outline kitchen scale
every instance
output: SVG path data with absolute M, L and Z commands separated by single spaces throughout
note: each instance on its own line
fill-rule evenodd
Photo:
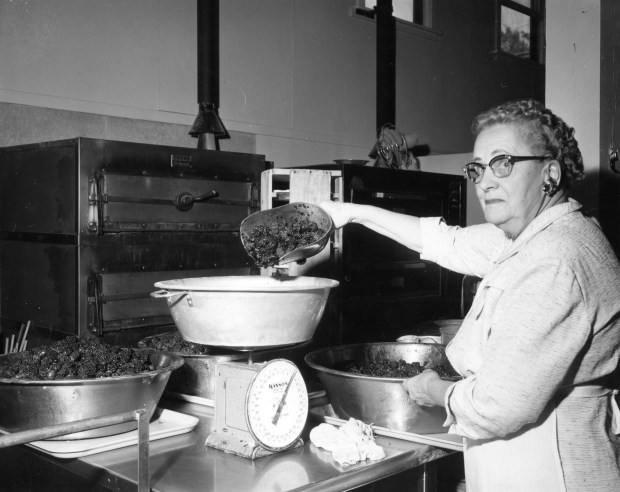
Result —
M 303 446 L 302 432 L 305 426 L 308 414 L 308 392 L 303 378 L 297 366 L 288 359 L 277 358 L 263 363 L 243 362 L 221 362 L 216 365 L 215 408 L 215 430 L 207 437 L 206 446 L 249 459 L 255 459 Z

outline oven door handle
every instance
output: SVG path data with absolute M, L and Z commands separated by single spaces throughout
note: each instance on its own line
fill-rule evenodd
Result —
M 183 211 L 187 211 L 192 208 L 194 203 L 206 201 L 219 196 L 219 193 L 215 190 L 214 190 L 207 193 L 200 195 L 195 196 L 190 193 L 185 191 L 178 193 L 174 200 L 174 205 L 178 210 Z

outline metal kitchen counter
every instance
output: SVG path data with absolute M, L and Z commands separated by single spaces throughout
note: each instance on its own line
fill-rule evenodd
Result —
M 160 407 L 198 417 L 200 422 L 191 432 L 150 442 L 150 486 L 153 491 L 175 491 L 260 492 L 276 490 L 283 491 L 332 491 L 349 490 L 366 485 L 396 474 L 417 468 L 419 473 L 416 479 L 419 490 L 430 491 L 434 486 L 433 470 L 435 461 L 454 452 L 436 447 L 377 435 L 377 442 L 386 451 L 386 459 L 374 462 L 366 462 L 344 468 L 336 464 L 329 453 L 310 444 L 307 437 L 310 429 L 319 424 L 310 414 L 304 435 L 305 446 L 271 456 L 264 457 L 253 461 L 206 447 L 205 441 L 213 426 L 213 408 L 179 400 L 165 398 L 160 401 Z M 88 490 L 136 491 L 138 479 L 138 446 L 134 445 L 75 459 L 60 459 L 29 448 L 22 448 L 38 462 L 49 469 L 77 476 Z M 313 404 L 325 404 L 316 400 Z

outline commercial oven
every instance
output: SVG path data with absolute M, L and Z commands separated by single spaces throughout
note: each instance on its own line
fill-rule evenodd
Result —
M 260 209 L 260 175 L 270 165 L 262 155 L 206 150 L 84 138 L 0 148 L 0 313 L 3 324 L 32 322 L 36 337 L 55 338 L 71 334 L 77 335 L 94 334 L 114 343 L 131 343 L 147 335 L 169 330 L 174 326 L 165 303 L 150 297 L 155 281 L 197 276 L 258 273 L 242 246 L 239 237 L 239 225 L 246 216 Z
M 426 322 L 441 318 L 460 318 L 461 314 L 463 276 L 447 270 L 433 263 L 421 260 L 418 253 L 361 225 L 350 224 L 335 232 L 331 246 L 302 265 L 290 265 L 289 274 L 325 276 L 340 280 L 340 286 L 330 297 L 332 311 L 337 320 L 331 325 L 338 327 L 325 338 L 328 344 L 386 341 L 395 341 L 400 335 L 413 334 Z M 464 226 L 466 214 L 466 182 L 463 176 L 428 172 L 398 170 L 351 164 L 326 164 L 300 168 L 265 170 L 262 187 L 263 209 L 295 201 L 319 202 L 329 200 L 372 205 L 397 212 L 419 216 L 441 216 L 448 224 Z

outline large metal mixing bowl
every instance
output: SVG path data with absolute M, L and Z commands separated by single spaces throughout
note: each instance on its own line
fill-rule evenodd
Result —
M 138 374 L 105 378 L 73 380 L 24 380 L 0 378 L 0 428 L 10 432 L 23 431 L 86 419 L 111 415 L 144 408 L 152 418 L 172 371 L 182 366 L 184 362 L 182 358 L 168 353 L 148 350 L 153 371 Z M 108 436 L 130 431 L 137 428 L 137 422 L 133 421 L 66 435 L 55 438 L 61 440 L 83 439 Z M 11 359 L 19 355 L 14 353 L 0 356 L 0 366 L 11 363 Z
M 403 378 L 389 378 L 358 375 L 338 370 L 345 362 L 351 361 L 360 367 L 367 367 L 371 363 L 385 360 L 396 361 L 401 359 L 408 363 L 417 362 L 427 367 L 448 364 L 444 345 L 417 343 L 387 342 L 385 343 L 366 343 L 324 348 L 309 353 L 305 358 L 306 363 L 315 370 L 325 389 L 334 411 L 341 419 L 347 420 L 351 417 L 389 429 L 423 434 L 447 432 L 447 428 L 443 425 L 447 417 L 445 409 L 439 406 L 420 406 L 410 399 L 402 386 Z
M 249 350 L 301 343 L 311 339 L 323 315 L 330 290 L 338 285 L 338 281 L 323 278 L 284 276 L 249 276 L 218 276 L 180 279 L 158 282 L 154 286 L 162 290 L 151 293 L 152 297 L 165 298 L 176 325 L 182 337 L 190 342 L 239 350 Z
M 250 358 L 254 362 L 262 362 L 281 357 L 286 358 L 297 357 L 302 358 L 307 352 L 307 346 L 313 342 L 309 342 L 291 347 L 270 348 L 265 350 L 258 350 L 251 353 L 221 349 L 210 347 L 207 354 L 191 354 L 165 348 L 165 343 L 172 340 L 176 333 L 165 333 L 165 334 L 146 337 L 138 342 L 138 346 L 142 348 L 153 348 L 152 340 L 157 338 L 163 343 L 162 348 L 184 359 L 185 363 L 177 370 L 173 371 L 166 387 L 166 392 L 178 393 L 213 400 L 215 399 L 216 379 L 216 367 L 218 363 L 234 361 L 239 362 L 248 362 Z

